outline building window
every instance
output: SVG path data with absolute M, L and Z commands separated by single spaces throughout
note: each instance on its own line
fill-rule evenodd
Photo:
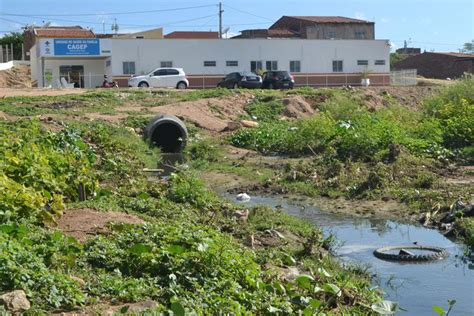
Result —
M 135 62 L 123 62 L 123 74 L 135 74 Z
M 375 65 L 385 65 L 386 61 L 385 63 L 385 60 L 375 60 Z
M 258 72 L 258 71 L 263 69 L 262 65 L 262 61 L 251 61 L 251 72 L 255 72 L 254 73 Z
M 326 39 L 335 39 L 336 37 L 336 33 L 334 32 L 328 32 L 326 36 Z
M 226 66 L 229 67 L 238 67 L 238 61 L 226 61 Z
M 269 71 L 273 71 L 278 69 L 278 62 L 276 61 L 266 61 L 266 70 Z
M 368 66 L 368 60 L 357 60 L 357 65 L 362 66 Z
M 343 61 L 341 60 L 335 60 L 332 62 L 333 68 L 333 72 L 343 72 Z
M 171 61 L 161 61 L 160 63 L 160 67 L 163 68 L 169 68 L 173 67 L 173 62 Z
M 355 34 L 355 38 L 358 39 L 364 39 L 366 38 L 365 31 L 356 31 Z
M 216 67 L 216 61 L 204 61 L 204 67 Z
M 301 72 L 301 64 L 299 60 L 295 60 L 297 61 L 290 61 L 290 72 Z

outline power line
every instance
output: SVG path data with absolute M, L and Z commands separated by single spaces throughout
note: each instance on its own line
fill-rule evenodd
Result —
M 167 22 L 160 24 L 136 25 L 138 24 L 119 24 L 119 25 L 131 28 L 143 28 L 150 27 L 169 26 L 177 24 L 195 21 L 206 19 L 211 17 L 215 17 L 215 13 L 211 15 L 208 15 L 195 18 L 171 22 Z M 35 18 L 50 21 L 57 21 L 73 23 L 91 24 L 96 25 L 103 25 L 103 23 L 101 22 L 86 21 L 76 20 L 64 19 L 58 18 L 48 19 L 43 16 L 25 16 L 22 18 Z M 7 20 L 14 23 L 25 24 L 25 22 L 15 21 L 7 19 L 0 17 L 0 19 Z M 108 25 L 112 23 L 107 23 Z
M 90 13 L 74 14 L 74 16 L 93 16 L 116 15 L 122 15 L 141 14 L 161 12 L 165 12 L 178 11 L 194 9 L 200 8 L 211 7 L 216 7 L 216 3 L 211 5 L 205 5 L 186 7 L 175 8 L 165 9 L 154 10 L 138 11 L 120 12 L 98 13 Z M 29 15 L 10 13 L 2 13 L 2 15 L 13 16 L 25 16 L 34 17 L 38 15 L 43 16 L 53 17 L 58 16 L 69 16 L 72 14 L 41 14 Z
M 233 7 L 228 5 L 225 5 L 225 7 L 230 8 L 232 10 L 249 15 L 259 18 L 263 19 L 274 22 L 274 19 L 272 19 L 265 17 L 253 14 L 253 13 L 239 9 Z

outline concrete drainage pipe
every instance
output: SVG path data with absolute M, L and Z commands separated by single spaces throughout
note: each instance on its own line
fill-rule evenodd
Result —
M 444 249 L 439 247 L 424 246 L 414 245 L 408 245 L 406 246 L 402 246 L 384 247 L 377 249 L 373 252 L 374 256 L 380 259 L 394 261 L 415 262 L 431 261 L 443 259 L 449 256 L 448 252 Z M 414 254 L 409 252 L 409 250 L 416 250 L 420 251 L 427 252 L 426 254 Z M 396 251 L 399 250 L 399 253 L 393 253 L 393 251 Z
M 159 115 L 151 120 L 145 130 L 145 137 L 149 139 L 151 143 L 160 148 L 163 153 L 180 153 L 185 148 L 188 134 L 185 124 L 177 117 L 170 115 Z

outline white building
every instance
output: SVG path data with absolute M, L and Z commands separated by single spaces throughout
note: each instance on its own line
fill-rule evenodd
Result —
M 218 81 L 226 74 L 237 71 L 274 70 L 288 70 L 294 75 L 297 85 L 323 86 L 328 85 L 360 84 L 361 71 L 369 71 L 372 84 L 380 85 L 389 84 L 389 60 L 390 48 L 388 40 L 318 40 L 296 39 L 130 39 L 113 38 L 95 39 L 41 39 L 31 50 L 32 79 L 40 87 L 57 86 L 61 77 L 81 87 L 99 87 L 106 73 L 123 85 L 132 74 L 145 74 L 158 67 L 178 67 L 184 69 L 190 81 L 190 88 L 215 87 Z

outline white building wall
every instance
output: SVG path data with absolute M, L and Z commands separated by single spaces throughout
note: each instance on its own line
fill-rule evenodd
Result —
M 53 87 L 58 87 L 58 81 L 60 78 L 60 66 L 84 66 L 84 84 L 86 88 L 94 88 L 101 85 L 103 81 L 103 77 L 106 72 L 105 67 L 105 59 L 93 59 L 89 58 L 85 59 L 61 58 L 54 59 L 50 58 L 45 58 L 44 63 L 44 70 L 45 74 L 48 70 L 51 70 L 53 78 L 53 82 L 52 83 Z
M 240 39 L 230 40 L 208 39 L 160 39 L 156 40 L 138 39 L 112 39 L 112 73 L 116 76 L 123 75 L 122 62 L 134 60 L 137 74 L 144 74 L 160 66 L 160 61 L 173 61 L 173 67 L 183 68 L 188 75 L 224 74 L 236 71 L 250 71 L 250 61 L 262 61 L 265 70 L 265 61 L 277 60 L 279 70 L 289 70 L 289 61 L 298 59 L 301 63 L 301 73 L 333 73 L 332 60 L 343 60 L 343 73 L 359 73 L 366 69 L 376 73 L 388 73 L 390 48 L 387 40 L 325 40 L 271 39 Z M 239 61 L 239 67 L 226 67 L 226 61 Z M 216 67 L 203 67 L 203 61 L 216 61 Z M 369 66 L 357 66 L 357 60 L 369 60 Z M 385 65 L 375 65 L 375 60 L 385 60 Z

